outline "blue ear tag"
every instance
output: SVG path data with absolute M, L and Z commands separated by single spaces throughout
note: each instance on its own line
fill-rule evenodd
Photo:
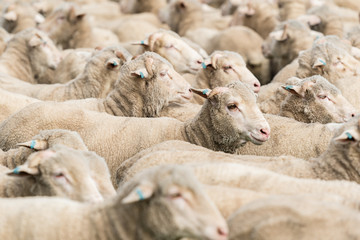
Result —
M 141 72 L 140 71 L 140 76 L 141 78 L 145 78 L 144 74 Z
M 30 146 L 31 149 L 34 149 L 36 144 L 36 140 L 32 140 Z
M 144 45 L 145 44 L 143 40 L 141 40 L 141 44 Z
M 206 89 L 201 92 L 205 95 L 211 90 L 208 89 Z
M 293 85 L 287 85 L 285 88 L 286 90 L 293 89 Z
M 349 140 L 353 139 L 353 136 L 348 132 L 344 133 L 346 134 Z
M 113 65 L 116 66 L 119 64 L 115 61 L 113 61 Z
M 138 187 L 136 190 L 136 192 L 138 195 L 140 200 L 144 200 L 145 199 L 142 192 Z
M 201 64 L 203 69 L 206 69 L 207 66 L 206 65 L 203 61 L 202 64 Z
M 318 60 L 325 66 L 326 66 L 326 62 L 320 59 Z
M 19 174 L 20 170 L 19 172 L 19 167 L 15 167 L 17 168 L 13 169 L 13 173 L 15 174 Z

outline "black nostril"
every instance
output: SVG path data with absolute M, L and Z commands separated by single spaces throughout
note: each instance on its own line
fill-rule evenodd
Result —
M 198 65 L 199 64 L 202 64 L 203 61 L 199 60 L 197 60 Z
M 220 236 L 227 236 L 227 232 L 221 228 L 219 226 L 217 230 L 217 231 Z
M 262 134 L 267 136 L 268 134 L 267 130 L 261 129 L 260 130 L 260 131 Z
M 254 87 L 259 87 L 261 86 L 257 83 L 254 83 Z
M 351 117 L 355 117 L 355 114 L 351 114 Z

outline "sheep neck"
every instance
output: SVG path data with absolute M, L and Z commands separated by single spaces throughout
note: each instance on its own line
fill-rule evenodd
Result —
M 102 91 L 101 85 L 97 79 L 99 79 L 102 77 L 95 71 L 87 71 L 85 68 L 85 71 L 67 84 L 67 92 L 71 94 L 72 95 L 79 95 L 76 97 L 81 98 L 98 98 L 103 97 L 100 95 L 104 95 Z
M 135 95 L 134 93 L 128 92 L 127 92 L 125 88 L 120 88 L 122 91 L 119 91 L 116 87 L 115 89 L 110 92 L 103 102 L 106 113 L 116 116 L 139 117 L 145 117 L 143 113 L 143 99 L 139 96 Z M 125 93 L 122 92 L 126 91 Z
M 360 169 L 358 161 L 358 155 L 351 157 L 351 153 L 350 144 L 345 146 L 339 146 L 332 144 L 330 144 L 329 148 L 321 155 L 318 158 L 314 159 L 314 170 L 319 177 L 320 175 L 322 179 L 331 180 L 343 180 L 354 181 L 360 184 L 360 174 L 359 169 Z
M 92 29 L 90 24 L 88 20 L 86 19 L 87 18 L 83 19 L 77 30 L 74 33 L 69 41 L 70 48 L 89 47 L 91 47 L 86 45 L 85 43 L 91 39 L 92 39 Z
M 91 209 L 87 217 L 89 221 L 90 239 L 101 239 L 105 240 L 112 239 L 122 239 L 126 240 L 135 239 L 149 240 L 154 239 L 159 239 L 156 232 L 142 225 L 146 224 L 145 214 L 149 206 L 145 203 L 138 203 L 122 205 L 118 195 L 113 199 L 106 201 Z
M 212 104 L 208 102 L 210 101 L 205 101 L 204 105 L 198 114 L 193 119 L 186 122 L 184 126 L 184 134 L 186 137 L 186 141 L 197 145 L 202 146 L 215 151 L 221 151 L 229 153 L 234 153 L 239 146 L 243 145 L 237 137 L 232 138 L 226 137 L 227 140 L 224 140 L 224 138 L 220 128 L 212 123 L 211 113 L 210 109 Z
M 10 41 L 5 51 L 2 55 L 0 59 L 0 63 L 8 74 L 12 76 L 27 82 L 35 83 L 33 77 L 34 74 L 30 64 L 29 53 L 25 39 L 18 39 L 14 43 Z

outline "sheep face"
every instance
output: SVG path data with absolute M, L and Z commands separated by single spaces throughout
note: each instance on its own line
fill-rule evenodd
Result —
M 60 52 L 53 43 L 51 39 L 45 35 L 42 31 L 36 31 L 33 35 L 28 42 L 29 52 L 29 56 L 33 71 L 37 75 L 41 75 L 50 68 L 51 70 L 55 70 L 62 58 Z
M 320 75 L 326 78 L 332 83 L 336 83 L 336 80 L 340 79 L 359 75 L 360 62 L 355 59 L 345 48 L 336 46 L 331 42 L 326 41 L 323 43 L 318 43 L 313 45 L 312 49 L 307 50 L 299 55 L 299 67 L 296 73 L 297 77 L 306 77 L 314 75 Z
M 149 52 L 145 52 L 145 53 L 124 65 L 121 70 L 120 80 L 116 83 L 119 84 L 119 89 L 127 89 L 126 91 L 133 97 L 137 99 L 136 101 L 143 104 L 143 114 L 146 116 L 158 116 L 162 108 L 170 103 L 187 103 L 192 97 L 192 93 L 190 90 L 190 85 L 181 75 L 176 72 L 168 61 L 155 53 Z M 130 79 L 128 80 L 121 80 L 123 79 Z
M 102 201 L 103 198 L 99 192 L 97 184 L 94 180 L 90 169 L 86 160 L 86 153 L 66 147 L 62 145 L 57 145 L 47 150 L 33 153 L 24 164 L 15 168 L 11 175 L 18 177 L 30 177 L 34 178 L 36 183 L 33 187 L 32 191 L 44 196 L 53 196 L 66 197 L 74 200 L 92 202 Z
M 173 65 L 177 72 L 184 73 L 195 73 L 200 70 L 203 59 L 201 55 L 197 51 L 192 48 L 183 40 L 175 33 L 170 31 L 162 31 L 151 34 L 147 40 L 141 42 L 141 45 L 145 47 L 146 50 L 152 51 L 157 53 L 161 56 L 165 58 Z
M 338 89 L 321 76 L 314 76 L 300 81 L 295 85 L 289 85 L 282 87 L 290 93 L 281 105 L 281 109 L 280 114 L 283 116 L 287 116 L 287 112 L 295 111 L 305 115 L 303 120 L 301 116 L 298 118 L 296 113 L 293 114 L 298 121 L 313 122 L 319 122 L 324 124 L 332 122 L 338 122 L 336 123 L 346 122 L 355 115 L 356 111 L 354 107 L 344 98 Z
M 225 221 L 214 204 L 204 192 L 194 174 L 187 168 L 181 166 L 171 165 L 162 165 L 164 166 L 152 168 L 139 174 L 130 182 L 125 185 L 120 193 L 122 204 L 126 204 L 130 207 L 133 206 L 139 207 L 143 210 L 141 221 L 148 229 L 155 229 L 160 239 L 178 239 L 184 237 L 214 240 L 223 240 L 227 239 L 228 229 Z
M 208 99 L 203 107 L 207 107 L 210 103 L 210 121 L 212 126 L 217 126 L 212 129 L 214 133 L 214 141 L 221 146 L 223 152 L 231 152 L 235 149 L 250 141 L 255 144 L 260 145 L 269 139 L 270 135 L 270 128 L 268 124 L 256 103 L 256 96 L 247 86 L 238 81 L 230 84 L 225 87 L 218 87 L 212 90 L 194 91 L 196 93 Z
M 3 13 L 0 19 L 0 25 L 10 33 L 16 33 L 27 28 L 32 27 L 36 27 L 40 23 L 44 21 L 44 17 L 36 12 L 36 11 L 33 7 L 26 3 L 14 2 L 3 9 Z
M 235 81 L 239 81 L 245 84 L 256 93 L 258 93 L 260 89 L 260 83 L 258 79 L 247 69 L 246 64 L 243 59 L 240 55 L 234 52 L 224 51 L 215 51 L 209 58 L 205 60 L 202 71 L 205 73 L 206 77 L 209 81 L 210 88 L 224 86 L 230 83 Z
M 72 38 L 74 33 L 79 29 L 81 25 L 84 21 L 85 14 L 77 9 L 72 5 L 66 5 L 57 9 L 47 17 L 43 23 L 39 25 L 39 29 L 40 29 L 47 33 L 52 40 L 58 45 L 59 44 L 63 46 L 68 46 L 68 41 Z

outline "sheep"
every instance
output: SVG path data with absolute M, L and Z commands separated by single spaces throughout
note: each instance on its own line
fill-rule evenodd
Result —
M 27 3 L 17 1 L 11 3 L 4 8 L 2 12 L 2 16 L 0 18 L 0 26 L 4 28 L 7 32 L 16 34 L 17 33 L 28 28 L 34 28 L 40 23 L 44 21 L 44 17 L 36 11 L 34 7 Z
M 350 41 L 351 45 L 355 47 L 360 48 L 360 43 L 359 39 L 360 31 L 360 26 L 355 26 L 357 27 L 353 27 L 348 33 L 347 31 L 346 38 L 347 39 Z
M 296 76 L 300 78 L 308 77 L 314 75 L 320 75 L 324 77 L 331 83 L 338 87 L 341 85 L 336 83 L 338 79 L 346 78 L 359 75 L 360 62 L 355 59 L 350 53 L 351 46 L 344 43 L 338 38 L 329 36 L 327 37 L 321 38 L 314 42 L 312 48 L 306 50 L 300 54 L 298 60 L 299 66 L 296 72 Z
M 300 19 L 306 20 L 311 27 L 313 29 L 323 33 L 325 35 L 335 35 L 341 38 L 344 36 L 344 32 L 346 32 L 358 24 L 359 20 L 358 16 L 358 12 L 350 9 L 341 8 L 336 6 L 332 4 L 324 4 L 324 5 L 312 8 L 306 13 L 308 14 L 300 17 Z
M 39 84 L 45 84 L 66 83 L 75 78 L 83 72 L 87 63 L 94 54 L 94 49 L 88 50 L 90 49 L 77 49 L 72 51 L 66 50 L 62 52 L 65 54 L 55 70 L 52 76 L 51 76 L 46 79 L 42 79 L 45 81 L 38 81 Z
M 224 50 L 233 51 L 239 53 L 244 59 L 246 63 L 249 70 L 264 84 L 270 81 L 270 76 L 269 61 L 263 56 L 262 52 L 261 47 L 263 43 L 263 39 L 253 30 L 249 28 L 241 26 L 234 26 L 220 32 L 205 43 L 208 46 L 203 46 L 198 41 L 197 43 L 205 49 L 209 54 L 216 50 Z M 239 41 L 236 39 L 249 39 L 246 41 Z M 194 39 L 190 39 L 192 40 L 196 42 Z
M 124 13 L 132 13 L 151 12 L 157 14 L 159 10 L 167 5 L 167 1 L 165 0 L 157 0 L 153 1 L 141 0 L 123 0 L 119 1 L 121 11 Z
M 4 120 L 12 114 L 16 112 L 26 106 L 32 103 L 36 102 L 40 101 L 39 100 L 32 98 L 19 94 L 14 93 L 4 90 L 0 88 L 0 122 Z
M 96 171 L 96 169 L 91 170 L 90 165 L 95 163 L 87 163 L 91 161 L 100 161 L 101 164 L 95 164 L 99 166 L 102 164 L 106 166 L 105 161 L 94 153 L 92 152 L 75 150 L 71 148 L 60 145 L 56 145 L 48 150 L 37 152 L 32 154 L 23 165 L 18 166 L 13 170 L 9 171 L 8 174 L 0 175 L 0 196 L 9 198 L 31 196 L 59 196 L 68 198 L 79 201 L 88 201 L 93 202 L 102 201 L 103 199 L 98 189 L 95 181 L 92 177 L 91 171 Z M 107 180 L 111 185 L 109 174 Z M 116 194 L 114 188 L 112 193 Z
M 355 108 L 342 96 L 341 91 L 331 84 L 324 78 L 315 74 L 314 76 L 302 79 L 294 77 L 289 79 L 287 84 L 282 86 L 275 92 L 274 96 L 258 104 L 263 113 L 277 114 L 278 115 L 293 118 L 298 121 L 309 123 L 319 122 L 324 124 L 334 122 L 340 123 L 348 121 L 351 117 L 355 116 L 356 112 Z M 291 94 L 284 93 L 284 90 L 289 93 Z
M 145 20 L 124 19 L 116 25 L 113 23 L 116 27 L 111 27 L 110 30 L 111 30 L 115 33 L 121 43 L 129 43 L 143 39 L 144 39 L 151 34 L 159 30 L 159 27 L 158 27 L 151 23 Z
M 195 79 L 189 83 L 195 88 L 201 88 L 203 89 L 208 88 L 212 88 L 224 86 L 234 81 L 238 81 L 239 80 L 249 86 L 256 93 L 258 93 L 260 89 L 260 83 L 258 79 L 246 68 L 246 64 L 241 56 L 235 52 L 227 51 L 216 51 L 211 54 L 211 56 L 204 61 L 202 69 L 198 72 Z M 203 103 L 203 101 L 198 101 L 199 103 Z
M 49 37 L 58 45 L 62 46 L 63 49 L 71 48 L 88 47 L 93 48 L 99 46 L 106 46 L 116 44 L 118 43 L 118 39 L 115 34 L 108 30 L 97 28 L 92 28 L 88 19 L 87 18 L 85 13 L 72 4 L 65 4 L 56 9 L 46 18 L 44 22 L 39 25 L 40 29 L 49 34 Z
M 60 53 L 51 40 L 42 32 L 36 29 L 30 28 L 17 33 L 12 39 L 8 41 L 7 46 L 0 58 L 0 72 L 14 77 L 30 83 L 37 83 L 37 79 L 41 79 L 48 69 L 55 70 L 61 59 Z
M 326 201 L 319 200 L 316 196 L 300 195 L 302 196 L 278 196 L 270 198 L 265 198 L 249 204 L 241 208 L 228 218 L 228 223 L 230 231 L 229 240 L 245 240 L 255 239 L 260 240 L 267 239 L 267 240 L 278 239 L 346 239 L 350 238 L 355 239 L 359 239 L 360 233 L 357 226 L 360 222 L 360 217 L 357 211 L 347 206 L 343 206 L 342 199 L 337 196 L 333 196 L 330 200 Z
M 69 82 L 64 84 L 30 84 L 19 80 L 15 81 L 12 79 L 0 78 L 0 87 L 6 90 L 22 94 L 42 100 L 63 101 L 73 99 L 92 98 L 104 98 L 111 90 L 120 73 L 120 66 L 129 59 L 130 55 L 126 50 L 119 47 L 109 47 L 97 53 L 89 60 L 82 74 Z
M 175 103 L 180 104 L 189 102 L 192 96 L 190 86 L 172 67 L 170 63 L 156 53 L 147 52 L 126 63 L 120 69 L 119 77 L 113 88 L 105 98 L 99 99 L 89 99 L 69 101 L 63 103 L 71 106 L 72 104 L 83 109 L 100 112 L 105 112 L 111 115 L 117 116 L 140 117 L 156 117 L 163 115 L 164 109 L 169 108 L 168 105 Z M 199 111 L 201 106 L 196 109 Z
M 255 94 L 246 86 L 240 82 L 236 82 L 223 87 L 198 93 L 208 98 L 198 115 L 185 123 L 169 118 L 159 118 L 159 119 L 116 117 L 107 114 L 84 110 L 80 107 L 53 102 L 41 103 L 35 103 L 30 105 L 11 116 L 0 124 L 0 136 L 7 136 L 0 138 L 0 148 L 4 150 L 14 147 L 16 143 L 24 141 L 38 131 L 44 129 L 59 128 L 77 131 L 83 139 L 88 148 L 106 159 L 111 172 L 114 173 L 120 163 L 143 149 L 167 140 L 183 140 L 218 151 L 235 152 L 237 148 L 249 141 L 255 144 L 262 144 L 269 139 L 270 130 L 268 125 L 256 104 Z M 23 121 L 30 118 L 37 121 Z M 19 119 L 23 123 L 19 129 Z M 134 136 L 134 131 L 141 133 Z M 131 136 L 131 140 L 125 136 Z M 38 114 L 42 117 L 34 116 Z
M 305 50 L 311 47 L 315 37 L 320 37 L 322 33 L 316 33 L 315 31 L 311 31 L 309 27 L 300 21 L 298 20 L 289 20 L 280 23 L 269 35 L 266 39 L 262 45 L 262 52 L 266 58 L 270 59 L 271 68 L 272 76 L 279 72 L 283 67 L 290 63 L 296 58 L 297 58 L 300 51 Z
M 1 152 L 0 157 L 0 165 L 4 166 L 8 168 L 15 168 L 20 165 L 24 164 L 29 155 L 34 152 L 37 151 L 45 150 L 57 144 L 61 144 L 72 148 L 78 150 L 84 151 L 88 150 L 80 136 L 77 132 L 67 130 L 59 129 L 53 129 L 49 130 L 45 130 L 41 131 L 36 135 L 32 137 L 30 141 L 15 144 L 17 148 L 11 149 L 5 152 Z
M 60 129 L 53 129 L 51 130 L 46 130 L 42 131 L 37 135 L 33 137 L 31 141 L 16 144 L 18 147 L 14 149 L 10 149 L 9 151 L 0 153 L 0 166 L 5 166 L 8 168 L 15 168 L 25 163 L 29 156 L 33 152 L 46 150 L 60 144 L 76 150 L 82 151 L 89 160 L 87 163 L 91 171 L 91 176 L 96 183 L 98 190 L 105 199 L 112 196 L 116 193 L 110 181 L 109 182 L 110 177 L 108 168 L 104 160 L 93 153 L 86 153 L 88 150 L 80 136 L 77 132 Z
M 63 199 L 42 197 L 17 199 L 1 199 L 0 209 L 3 213 L 0 218 L 0 223 L 2 227 L 0 231 L 0 238 L 10 238 L 14 240 L 27 239 L 32 236 L 37 239 L 72 238 L 76 234 L 76 239 L 132 239 L 135 235 L 137 239 L 179 239 L 183 237 L 206 239 L 216 239 L 223 240 L 227 239 L 228 229 L 225 221 L 203 190 L 198 182 L 189 169 L 179 166 L 169 166 L 162 168 L 154 168 L 139 175 L 130 182 L 119 189 L 116 197 L 103 203 L 93 204 L 85 204 Z M 21 216 L 22 220 L 27 222 L 26 227 L 21 227 L 21 231 L 13 231 L 19 222 L 17 218 Z M 40 221 L 42 227 L 36 227 Z M 12 212 L 7 210 L 15 208 Z M 110 219 L 112 224 L 107 224 Z M 29 210 L 28 205 L 32 206 Z M 26 206 L 27 210 L 23 211 Z
M 181 39 L 179 35 L 171 31 L 161 30 L 150 34 L 147 39 L 141 41 L 133 43 L 134 44 L 142 46 L 144 51 L 152 51 L 157 53 L 171 62 L 177 72 L 181 73 L 196 73 L 201 67 L 203 60 L 202 56 L 196 51 L 188 45 L 185 41 Z
M 184 36 L 187 31 L 195 29 L 204 27 L 209 28 L 220 30 L 226 29 L 230 22 L 231 18 L 223 17 L 217 12 L 212 11 L 204 10 L 200 2 L 196 0 L 174 0 L 169 3 L 167 7 L 162 9 L 159 13 L 161 20 L 169 25 L 171 30 L 177 32 L 180 36 Z
M 272 32 L 279 23 L 278 16 L 278 10 L 276 6 L 272 2 L 268 1 L 257 0 L 255 1 L 244 1 L 239 4 L 236 10 L 233 14 L 232 20 L 230 25 L 233 26 L 238 25 L 242 25 L 250 28 L 257 32 L 265 40 L 271 31 Z
M 268 157 L 264 156 L 242 155 L 236 155 L 217 152 L 198 146 L 184 142 L 178 141 L 167 141 L 156 145 L 142 151 L 123 162 L 118 168 L 116 172 L 116 182 L 118 183 L 147 167 L 175 162 L 178 164 L 208 162 L 220 163 L 225 162 L 234 163 L 268 169 L 275 172 L 298 178 L 316 178 L 326 180 L 343 180 L 354 181 L 360 184 L 360 174 L 358 173 L 356 165 L 359 157 L 359 153 L 357 149 L 360 133 L 360 128 L 359 117 L 349 122 L 343 127 L 335 132 L 334 136 L 326 149 L 319 157 L 306 160 L 290 156 Z

